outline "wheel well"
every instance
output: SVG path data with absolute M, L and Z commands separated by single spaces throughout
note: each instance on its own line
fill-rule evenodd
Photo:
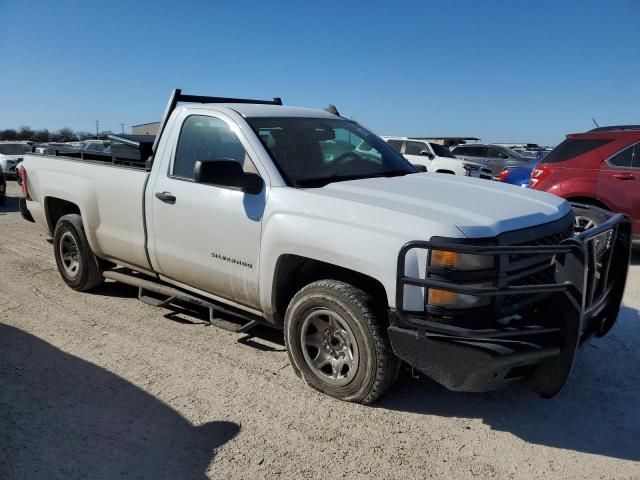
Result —
M 53 197 L 47 197 L 45 200 L 45 212 L 50 232 L 53 233 L 58 220 L 63 216 L 69 214 L 80 214 L 80 211 L 77 205 L 69 201 Z
M 328 263 L 295 255 L 286 255 L 280 256 L 275 270 L 272 297 L 272 301 L 275 308 L 274 317 L 277 324 L 282 325 L 287 307 L 291 299 L 304 286 L 321 279 L 331 279 L 343 281 L 370 293 L 379 305 L 386 310 L 388 305 L 386 292 L 384 286 L 378 280 L 358 272 Z
M 437 170 L 436 173 L 451 174 L 455 175 L 455 172 L 449 170 L 445 170 L 439 169 L 441 170 Z
M 606 210 L 611 211 L 611 208 L 604 203 L 594 198 L 590 197 L 570 197 L 565 199 L 568 200 L 566 201 L 586 204 L 598 207 Z

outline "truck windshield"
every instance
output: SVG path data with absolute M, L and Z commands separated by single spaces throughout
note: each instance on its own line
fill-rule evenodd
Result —
M 434 143 L 429 143 L 432 148 L 436 156 L 441 157 L 445 157 L 452 158 L 456 159 L 457 157 L 452 153 L 450 149 L 442 145 Z
M 265 146 L 279 170 L 289 185 L 300 188 L 311 187 L 321 187 L 334 182 L 367 178 L 390 176 L 399 176 L 418 172 L 415 168 L 401 155 L 380 138 L 356 123 L 348 120 L 313 118 L 281 117 L 257 117 L 246 119 Z

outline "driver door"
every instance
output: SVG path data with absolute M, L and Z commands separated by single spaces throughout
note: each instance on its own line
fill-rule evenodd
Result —
M 424 165 L 430 173 L 432 170 L 432 161 L 435 156 L 431 153 L 431 148 L 426 143 L 415 141 L 406 141 L 404 155 L 411 163 L 415 164 Z M 420 153 L 425 151 L 430 153 L 427 156 Z
M 195 183 L 193 171 L 195 162 L 199 160 L 236 160 L 248 172 L 258 173 L 248 153 L 252 149 L 234 122 L 224 115 L 209 114 L 187 116 L 182 124 L 177 145 L 166 168 L 159 172 L 151 191 L 150 203 L 154 265 L 163 278 L 251 307 L 259 307 L 258 279 L 261 223 L 265 205 L 265 186 L 259 194 L 250 194 L 231 188 Z

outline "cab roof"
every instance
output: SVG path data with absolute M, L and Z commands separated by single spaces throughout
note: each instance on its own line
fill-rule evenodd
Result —
M 217 104 L 209 104 L 205 103 L 201 104 L 189 103 L 181 106 L 180 108 L 196 108 L 201 109 L 214 108 L 220 111 L 224 111 L 224 109 L 229 109 L 234 111 L 246 118 L 265 117 L 289 117 L 312 118 L 338 119 L 343 118 L 330 113 L 323 110 L 299 107 L 289 106 L 233 103 Z

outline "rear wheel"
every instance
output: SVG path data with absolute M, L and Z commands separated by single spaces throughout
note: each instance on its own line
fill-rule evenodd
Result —
M 63 279 L 73 290 L 86 291 L 101 285 L 104 281 L 98 260 L 90 249 L 84 230 L 81 217 L 77 214 L 69 214 L 60 218 L 55 227 L 53 243 L 56 262 L 59 272 Z
M 373 402 L 392 386 L 397 377 L 400 362 L 393 353 L 383 326 L 384 311 L 376 305 L 371 296 L 350 284 L 333 280 L 321 280 L 306 286 L 295 295 L 287 310 L 285 320 L 285 339 L 290 360 L 295 372 L 309 385 L 315 389 L 342 400 L 363 403 Z

